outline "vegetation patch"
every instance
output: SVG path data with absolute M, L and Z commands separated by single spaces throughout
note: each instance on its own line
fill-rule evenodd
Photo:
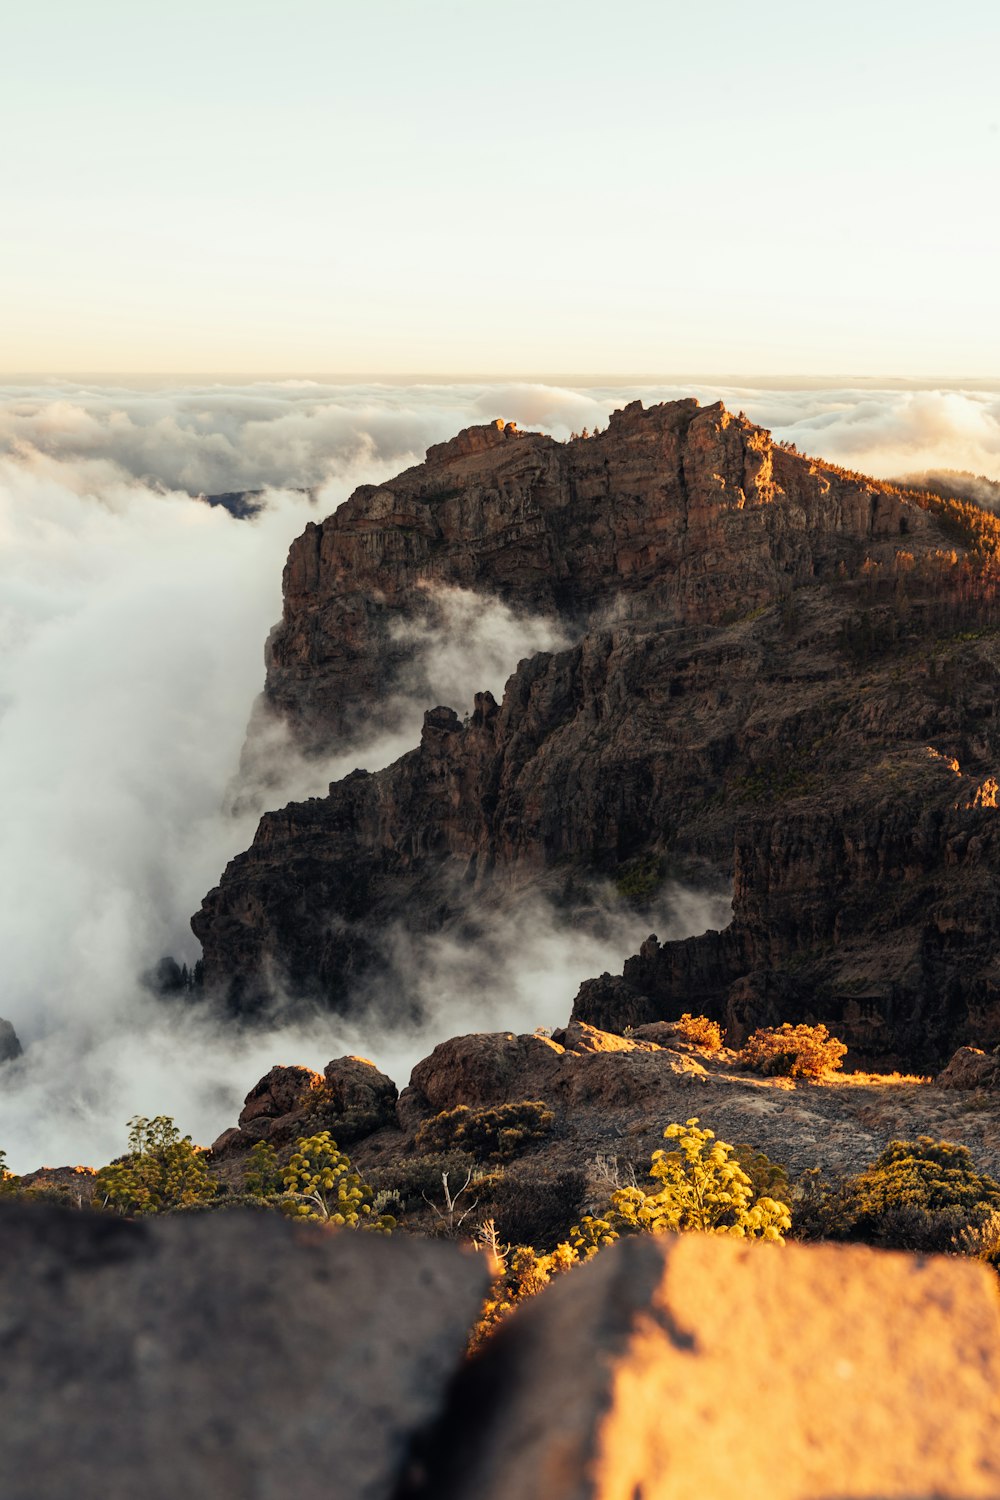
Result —
M 758 1029 L 748 1039 L 738 1056 L 739 1065 L 763 1075 L 817 1080 L 841 1068 L 847 1046 L 829 1034 L 825 1025 L 792 1025 L 786 1022 L 779 1027 Z
M 690 1013 L 684 1013 L 677 1022 L 673 1023 L 676 1037 L 680 1040 L 714 1052 L 720 1050 L 723 1044 L 723 1032 L 720 1024 L 702 1015 L 694 1016 Z
M 620 867 L 615 879 L 615 888 L 620 898 L 635 909 L 640 909 L 649 905 L 663 885 L 666 874 L 665 863 L 661 856 L 647 853 L 630 860 Z
M 550 1132 L 555 1118 L 552 1110 L 542 1101 L 526 1100 L 492 1107 L 471 1107 L 463 1105 L 442 1112 L 423 1123 L 417 1131 L 415 1142 L 418 1149 L 441 1152 L 458 1151 L 467 1153 L 477 1160 L 508 1161 L 520 1154 L 535 1142 L 544 1139 Z

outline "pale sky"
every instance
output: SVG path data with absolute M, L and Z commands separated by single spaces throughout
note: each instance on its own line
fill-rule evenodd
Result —
M 475 0 L 272 0 L 9 0 L 0 17 L 0 132 L 5 154 L 0 206 L 0 371 L 532 374 L 746 372 L 971 378 L 1000 376 L 1000 7 L 992 0 L 841 0 L 837 3 L 541 0 L 488 6 Z

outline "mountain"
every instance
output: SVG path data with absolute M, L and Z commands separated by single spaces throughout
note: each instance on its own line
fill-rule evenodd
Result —
M 724 931 L 662 944 L 651 938 L 619 975 L 583 985 L 573 1015 L 610 1032 L 695 1010 L 725 1022 L 733 1045 L 759 1024 L 822 1018 L 868 1062 L 937 1065 L 961 1042 L 1000 1042 L 997 801 L 998 725 L 997 520 L 975 506 L 869 479 L 786 449 L 742 416 L 689 400 L 615 412 L 606 431 L 564 443 L 499 422 L 466 430 L 386 485 L 360 487 L 337 512 L 293 542 L 284 574 L 284 614 L 269 643 L 265 703 L 305 754 L 322 754 L 400 721 L 401 703 L 426 704 L 421 743 L 380 773 L 355 772 L 320 797 L 264 814 L 252 847 L 232 861 L 191 922 L 204 948 L 205 986 L 237 1012 L 254 1012 L 276 993 L 348 1012 L 391 967 L 386 930 L 473 933 L 492 908 L 534 897 L 556 902 L 567 921 L 589 904 L 594 880 L 611 880 L 636 901 L 670 880 L 733 891 L 733 921 Z M 429 642 L 455 587 L 561 622 L 573 644 L 520 662 L 499 703 L 469 683 L 469 717 L 425 701 Z

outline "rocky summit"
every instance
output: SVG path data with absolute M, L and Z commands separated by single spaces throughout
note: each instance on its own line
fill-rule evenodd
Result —
M 466 430 L 389 483 L 365 487 L 293 543 L 284 575 L 284 616 L 270 638 L 263 712 L 282 721 L 303 754 L 326 755 L 399 722 L 402 703 L 426 707 L 421 742 L 382 772 L 356 772 L 313 799 L 264 814 L 251 848 L 233 860 L 194 918 L 208 991 L 239 1013 L 264 1007 L 274 994 L 348 1012 L 388 964 L 386 929 L 466 931 L 484 909 L 534 893 L 572 922 L 598 880 L 613 882 L 639 908 L 669 881 L 733 892 L 729 926 L 678 942 L 650 938 L 616 975 L 584 984 L 573 1016 L 611 1033 L 696 1011 L 723 1022 L 733 1046 L 759 1024 L 822 1019 L 868 1063 L 937 1067 L 960 1045 L 1000 1042 L 1000 847 L 997 836 L 998 700 L 997 523 L 977 507 L 851 474 L 783 447 L 741 415 L 688 400 L 615 412 L 606 431 L 564 443 L 499 422 Z M 470 681 L 466 701 L 444 707 L 425 700 L 429 645 L 454 588 L 557 623 L 572 644 L 519 662 L 499 703 Z

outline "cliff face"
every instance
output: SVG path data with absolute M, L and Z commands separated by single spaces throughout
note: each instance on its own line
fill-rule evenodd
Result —
M 460 585 L 567 621 L 578 643 L 520 663 L 499 705 L 482 693 L 465 723 L 448 707 L 427 712 L 420 745 L 380 774 L 356 773 L 315 799 L 264 816 L 252 848 L 232 862 L 192 923 L 204 946 L 206 983 L 238 1009 L 253 1008 L 275 991 L 349 1009 L 359 978 L 383 965 L 387 923 L 429 932 L 464 919 L 476 903 L 531 886 L 571 894 L 590 873 L 633 876 L 651 889 L 664 874 L 706 870 L 733 884 L 734 921 L 724 933 L 643 948 L 620 977 L 585 984 L 574 1014 L 609 1030 L 699 1009 L 742 1031 L 773 1020 L 825 1017 L 864 1056 L 938 1062 L 959 1040 L 1000 1041 L 995 770 L 1000 754 L 995 704 L 1000 658 L 983 591 L 923 504 L 879 483 L 844 474 L 774 446 L 767 434 L 718 408 L 683 401 L 645 411 L 636 403 L 615 417 L 604 435 L 564 444 L 499 425 L 468 430 L 386 486 L 365 488 L 293 545 L 285 573 L 285 615 L 270 644 L 267 698 L 308 751 L 344 742 L 362 723 L 385 722 L 404 670 L 410 693 L 420 693 L 419 644 L 401 645 L 400 622 L 434 618 L 434 584 Z
M 656 620 L 660 625 L 715 622 L 737 603 L 746 610 L 834 565 L 850 547 L 898 537 L 907 520 L 919 533 L 927 528 L 921 511 L 906 517 L 898 497 L 877 485 L 843 479 L 773 445 L 767 433 L 717 406 L 702 409 L 691 399 L 644 410 L 638 401 L 613 415 L 604 434 L 566 444 L 501 423 L 471 429 L 429 450 L 426 461 L 380 487 L 363 486 L 326 522 L 309 525 L 290 551 L 284 575 L 284 617 L 269 641 L 266 701 L 289 723 L 304 748 L 319 750 L 391 715 L 394 689 L 420 697 L 419 646 L 399 640 L 400 622 L 437 617 L 434 585 L 458 586 L 492 595 L 526 611 L 557 614 L 582 629 L 608 613 Z

